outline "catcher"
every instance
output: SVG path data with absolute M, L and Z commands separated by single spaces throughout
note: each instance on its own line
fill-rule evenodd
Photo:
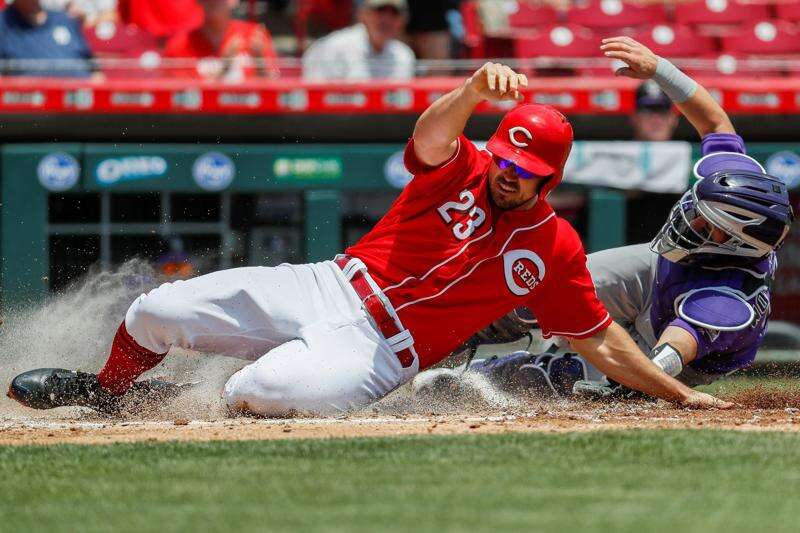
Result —
M 668 84 L 661 85 L 702 137 L 702 158 L 694 165 L 695 185 L 675 204 L 665 224 L 650 244 L 623 247 L 590 254 L 586 262 L 599 296 L 614 320 L 627 329 L 643 351 L 665 372 L 691 387 L 708 383 L 751 364 L 764 337 L 770 310 L 770 288 L 777 266 L 775 251 L 782 245 L 794 218 L 785 183 L 767 174 L 761 164 L 745 154 L 745 147 L 722 108 L 700 87 L 634 40 L 623 37 L 604 40 L 606 56 L 618 58 L 629 64 L 617 74 L 646 79 L 665 70 L 672 79 L 683 79 L 687 85 L 681 94 Z M 543 390 L 562 395 L 576 394 L 592 397 L 634 397 L 635 392 L 603 376 L 577 355 L 563 351 L 556 342 L 545 354 L 534 355 L 523 351 L 466 364 L 467 371 L 483 373 L 496 387 L 513 392 Z M 512 341 L 526 335 L 536 322 L 528 309 L 518 309 L 476 334 L 466 345 L 473 350 L 480 344 Z M 412 384 L 417 394 L 453 383 L 463 369 L 436 369 L 418 375 Z

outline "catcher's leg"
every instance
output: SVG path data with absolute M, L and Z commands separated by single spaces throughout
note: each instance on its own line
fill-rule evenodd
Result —
M 283 417 L 298 414 L 325 415 L 350 411 L 361 408 L 382 397 L 412 377 L 417 371 L 416 363 L 412 368 L 403 368 L 395 354 L 365 317 L 351 325 L 336 327 L 326 324 L 318 324 L 304 329 L 302 338 L 293 340 L 276 347 L 254 363 L 243 368 L 230 378 L 224 389 L 224 400 L 232 411 L 271 417 Z

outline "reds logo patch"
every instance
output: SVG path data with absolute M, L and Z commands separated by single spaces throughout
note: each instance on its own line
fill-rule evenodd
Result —
M 505 280 L 510 291 L 517 296 L 525 296 L 533 289 L 544 279 L 546 271 L 545 265 L 541 258 L 535 253 L 529 250 L 520 249 L 507 252 L 503 255 L 504 263 L 504 272 Z

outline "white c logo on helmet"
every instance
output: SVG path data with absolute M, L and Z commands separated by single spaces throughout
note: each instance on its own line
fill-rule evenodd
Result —
M 519 126 L 510 129 L 509 134 L 510 142 L 515 146 L 522 148 L 529 146 L 528 142 L 520 142 L 515 138 L 515 134 L 519 132 L 525 135 L 529 141 L 533 139 L 532 134 L 526 128 Z

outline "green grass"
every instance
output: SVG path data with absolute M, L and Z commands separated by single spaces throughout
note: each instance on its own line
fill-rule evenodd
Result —
M 580 531 L 620 532 L 797 531 L 800 506 L 800 435 L 711 431 L 630 431 L 551 435 L 533 434 L 375 439 L 167 444 L 127 444 L 100 446 L 0 447 L 0 531 L 414 531 Z

